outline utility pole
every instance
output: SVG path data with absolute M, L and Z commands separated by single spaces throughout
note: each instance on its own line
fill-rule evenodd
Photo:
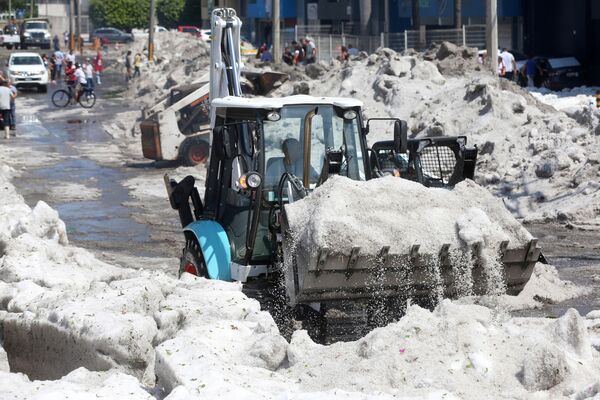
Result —
M 488 64 L 493 72 L 493 73 L 497 74 L 498 56 L 498 41 L 497 0 L 486 0 L 486 41 Z
M 360 14 L 360 31 L 361 35 L 369 35 L 370 33 L 369 28 L 370 30 L 370 23 L 372 11 L 372 0 L 359 0 Z
M 457 29 L 461 29 L 462 25 L 462 0 L 454 0 L 454 16 L 455 28 Z
M 77 37 L 76 41 L 77 45 L 77 48 L 81 55 L 83 55 L 83 49 L 81 41 L 82 28 L 81 23 L 81 0 L 77 0 Z
M 150 7 L 149 26 L 148 49 L 148 59 L 150 63 L 153 63 L 154 55 L 154 44 L 155 22 L 155 0 L 150 0 Z
M 9 17 L 12 18 L 12 0 L 9 0 Z
M 69 50 L 72 51 L 74 50 L 74 0 L 70 0 L 69 9 Z
M 34 0 L 31 0 L 30 7 L 30 18 L 33 18 L 34 16 Z
M 389 32 L 389 7 L 389 0 L 384 0 L 384 31 L 387 35 Z
M 281 57 L 280 28 L 280 0 L 273 0 L 272 33 L 273 31 L 273 55 L 274 63 L 278 65 L 281 61 Z

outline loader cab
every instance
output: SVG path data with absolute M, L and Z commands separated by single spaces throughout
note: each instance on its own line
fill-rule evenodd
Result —
M 365 180 L 370 178 L 370 171 L 360 116 L 361 103 L 351 99 L 318 98 L 307 96 L 292 96 L 280 99 L 227 97 L 212 101 L 216 114 L 212 143 L 212 150 L 205 190 L 204 215 L 220 223 L 227 233 L 232 249 L 232 261 L 243 265 L 256 264 L 270 264 L 274 261 L 277 243 L 278 212 L 282 204 L 299 199 L 322 183 L 331 170 L 354 180 Z M 258 173 L 261 181 L 258 188 L 248 188 L 248 173 Z

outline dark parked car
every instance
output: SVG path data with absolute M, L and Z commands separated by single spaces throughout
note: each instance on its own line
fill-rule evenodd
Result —
M 95 29 L 90 35 L 90 41 L 94 41 L 95 38 L 98 38 L 103 41 L 105 39 L 110 43 L 122 42 L 120 43 L 132 42 L 134 39 L 132 33 L 127 33 L 115 28 L 106 27 Z
M 545 57 L 533 57 L 537 65 L 538 69 L 534 78 L 534 83 L 536 87 L 544 87 L 553 90 L 561 90 L 565 88 L 571 88 L 583 85 L 582 73 L 582 69 L 581 65 L 576 58 L 572 57 L 553 58 Z M 520 72 L 519 77 L 519 83 L 523 86 L 527 86 L 527 78 L 525 75 L 525 67 L 526 61 L 518 62 Z

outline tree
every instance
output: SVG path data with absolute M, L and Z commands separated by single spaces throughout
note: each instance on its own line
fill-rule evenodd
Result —
M 14 15 L 15 10 L 18 9 L 27 9 L 26 5 L 27 5 L 25 0 L 12 0 L 11 3 L 13 13 Z M 0 9 L 4 12 L 8 12 L 9 5 L 9 1 L 7 0 L 0 0 Z
M 95 26 L 109 26 L 129 30 L 136 28 L 147 28 L 149 23 L 149 0 L 91 0 L 89 14 Z
M 181 17 L 185 4 L 185 0 L 158 0 L 156 8 L 157 16 L 160 25 L 164 26 L 167 28 L 176 28 L 179 24 Z

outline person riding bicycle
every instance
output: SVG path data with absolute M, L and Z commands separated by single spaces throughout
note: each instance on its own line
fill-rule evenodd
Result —
M 76 80 L 75 95 L 75 99 L 78 103 L 81 94 L 84 90 L 88 89 L 87 78 L 86 80 L 86 75 L 80 63 L 76 63 L 76 69 L 74 73 Z
M 67 88 L 69 92 L 72 96 L 75 92 L 75 90 L 77 83 L 77 79 L 75 76 L 76 67 L 71 62 L 67 62 L 67 66 L 65 69 L 65 79 L 67 84 Z

